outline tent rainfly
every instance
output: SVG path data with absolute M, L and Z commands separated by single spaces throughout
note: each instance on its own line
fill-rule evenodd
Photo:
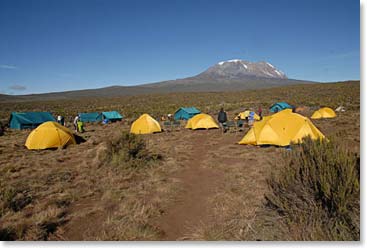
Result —
M 56 148 L 63 147 L 70 144 L 76 144 L 76 142 L 73 133 L 67 128 L 63 126 L 56 122 L 49 121 L 42 124 L 32 131 L 29 135 L 26 141 L 25 146 L 29 149 L 41 149 Z
M 97 112 L 91 112 L 89 113 L 79 113 L 80 120 L 83 122 L 97 122 L 102 121 L 102 115 L 101 115 Z
M 276 113 L 285 109 L 291 109 L 294 107 L 285 102 L 279 102 L 277 103 L 276 103 L 269 108 L 269 111 L 274 113 L 274 112 Z
M 191 118 L 196 115 L 202 113 L 197 108 L 193 107 L 186 107 L 188 108 L 181 107 L 175 112 L 174 117 L 175 120 L 187 120 Z
M 9 127 L 13 129 L 31 129 L 35 128 L 41 124 L 48 121 L 55 121 L 55 118 L 48 112 L 12 112 L 10 118 L 9 123 Z
M 264 117 L 262 121 L 255 122 L 252 128 L 250 129 L 239 143 L 239 144 L 256 145 L 265 145 L 288 146 L 291 142 L 296 143 L 301 143 L 303 137 L 309 136 L 313 139 L 324 139 L 325 137 L 320 131 L 308 118 L 296 113 L 293 113 L 291 109 L 287 109 L 273 115 Z
M 331 118 L 335 118 L 336 116 L 336 114 L 333 109 L 326 107 L 322 108 L 318 109 L 320 110 L 315 111 L 311 117 L 311 119 L 316 119 Z
M 103 112 L 101 113 L 102 117 L 103 120 L 107 120 L 112 122 L 117 121 L 121 121 L 123 117 L 119 112 L 115 111 L 111 111 L 107 112 Z
M 161 132 L 162 130 L 159 123 L 153 118 L 150 115 L 146 114 L 142 114 L 138 119 L 133 122 L 130 131 L 130 133 L 139 134 L 147 134 L 152 133 Z
M 215 121 L 212 116 L 209 116 L 211 115 L 201 113 L 201 114 L 196 115 L 188 121 L 185 127 L 185 128 L 194 130 L 199 129 L 204 129 L 219 128 L 218 124 Z

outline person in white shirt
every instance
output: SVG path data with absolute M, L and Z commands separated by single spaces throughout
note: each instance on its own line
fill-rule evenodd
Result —
M 74 126 L 76 132 L 78 132 L 78 125 L 77 124 L 79 119 L 79 115 L 75 115 L 77 116 L 75 117 L 73 122 Z

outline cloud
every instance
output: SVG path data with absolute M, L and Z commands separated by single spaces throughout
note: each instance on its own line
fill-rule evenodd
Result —
M 17 67 L 13 65 L 1 64 L 0 65 L 0 69 L 16 69 Z
M 10 86 L 9 85 L 9 89 L 13 90 L 20 91 L 26 90 L 26 86 L 20 85 L 15 85 L 17 84 Z

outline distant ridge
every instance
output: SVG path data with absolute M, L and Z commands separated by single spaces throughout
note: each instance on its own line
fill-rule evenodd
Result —
M 303 84 L 316 83 L 309 81 L 292 79 L 288 79 L 287 75 L 268 62 L 251 62 L 238 59 L 234 59 L 220 62 L 210 67 L 203 72 L 195 76 L 181 79 L 165 81 L 134 86 L 112 86 L 103 88 L 47 93 L 41 94 L 19 95 L 0 95 L 0 101 L 18 101 L 49 100 L 68 99 L 84 97 L 112 97 L 133 95 L 166 93 L 181 92 L 210 92 L 233 91 L 264 88 L 298 84 Z

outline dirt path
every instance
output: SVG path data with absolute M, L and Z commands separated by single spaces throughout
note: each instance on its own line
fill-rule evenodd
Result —
M 191 139 L 186 139 L 187 148 L 185 152 L 189 158 L 183 162 L 184 169 L 176 174 L 172 176 L 181 182 L 181 190 L 172 204 L 166 211 L 166 213 L 158 220 L 158 226 L 164 231 L 164 240 L 181 240 L 194 231 L 196 226 L 210 223 L 212 216 L 212 207 L 207 200 L 215 195 L 217 189 L 223 185 L 224 181 L 224 174 L 222 171 L 202 166 L 208 158 L 209 154 L 208 151 L 213 149 L 212 145 L 208 140 L 208 136 L 207 132 L 203 131 Z

